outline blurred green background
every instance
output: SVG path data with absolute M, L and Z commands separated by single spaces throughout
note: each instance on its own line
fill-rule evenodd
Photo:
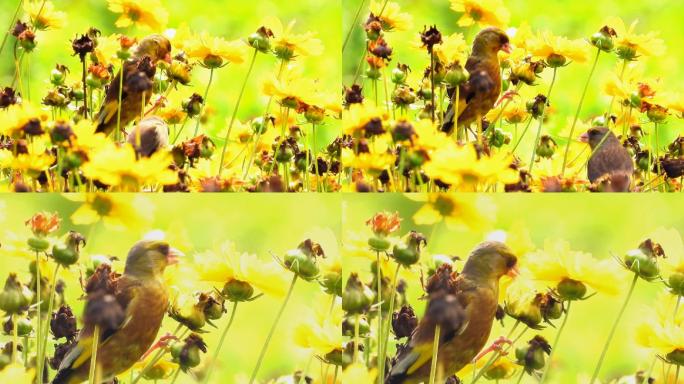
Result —
M 277 16 L 285 26 L 292 20 L 296 20 L 295 33 L 316 31 L 325 48 L 321 56 L 303 58 L 305 77 L 319 80 L 329 92 L 339 89 L 341 78 L 341 62 L 338 57 L 341 44 L 341 8 L 336 2 L 322 8 L 318 0 L 285 1 L 281 0 L 237 1 L 227 0 L 197 1 L 161 0 L 169 13 L 168 28 L 177 28 L 184 22 L 195 32 L 207 31 L 214 36 L 220 36 L 229 40 L 244 39 L 262 26 L 261 21 L 268 16 Z M 65 28 L 37 33 L 37 48 L 30 56 L 31 96 L 34 103 L 44 96 L 44 92 L 49 86 L 49 76 L 56 63 L 67 65 L 71 70 L 71 76 L 78 78 L 81 72 L 78 57 L 72 56 L 71 41 L 77 34 L 84 33 L 91 27 L 98 28 L 104 36 L 114 33 L 123 33 L 140 38 L 150 32 L 131 27 L 126 30 L 117 28 L 114 24 L 118 16 L 107 9 L 107 0 L 52 0 L 56 10 L 67 12 L 67 24 Z M 211 120 L 209 130 L 211 134 L 221 131 L 227 126 L 226 119 L 231 115 L 249 62 L 216 70 L 207 103 L 216 110 L 216 116 Z M 278 65 L 273 55 L 259 55 L 241 104 L 238 117 L 242 121 L 263 115 L 268 97 L 261 94 L 261 82 L 270 73 L 277 73 Z M 14 72 L 12 45 L 15 40 L 11 35 L 0 59 L 0 86 L 10 85 Z M 197 66 L 192 73 L 191 92 L 188 87 L 178 86 L 183 95 L 190 95 L 193 91 L 203 95 L 209 76 L 209 70 Z M 337 119 L 328 118 L 320 131 L 320 147 L 327 145 L 337 134 L 339 127 Z M 0 5 L 0 25 L 3 31 L 11 19 L 19 0 L 1 0 Z M 278 112 L 273 105 L 270 113 Z
M 253 253 L 266 262 L 272 260 L 271 252 L 282 257 L 286 251 L 294 248 L 307 237 L 323 233 L 340 233 L 340 205 L 337 196 L 320 194 L 297 197 L 275 195 L 261 196 L 245 194 L 226 196 L 216 194 L 198 195 L 191 199 L 178 195 L 156 195 L 149 198 L 133 194 L 118 195 L 130 202 L 134 201 L 151 210 L 151 215 L 137 224 L 137 230 L 114 231 L 106 228 L 101 222 L 92 230 L 87 226 L 76 226 L 68 219 L 81 203 L 70 201 L 57 194 L 33 195 L 0 195 L 0 244 L 7 242 L 6 230 L 22 235 L 31 233 L 23 223 L 38 211 L 58 212 L 63 220 L 60 235 L 71 229 L 91 235 L 81 260 L 93 254 L 118 256 L 122 261 L 114 265 L 121 273 L 127 250 L 147 232 L 157 229 L 167 231 L 167 241 L 186 253 L 186 262 L 191 262 L 193 252 L 206 250 L 227 240 L 233 241 L 238 251 Z M 264 296 L 254 301 L 240 306 L 221 352 L 220 363 L 211 382 L 238 382 L 238 378 L 250 375 L 282 299 Z M 319 297 L 321 289 L 316 282 L 307 283 L 299 281 L 270 346 L 258 377 L 266 379 L 293 373 L 296 369 L 303 370 L 309 358 L 309 353 L 293 344 L 293 331 L 310 312 L 314 298 Z M 82 292 L 78 285 L 79 271 L 73 266 L 69 273 L 59 272 L 67 284 L 66 296 L 76 315 L 80 317 L 83 301 L 78 300 Z M 3 255 L 0 259 L 0 281 L 4 282 L 10 272 L 17 272 L 24 282 L 28 279 L 29 260 Z M 212 332 L 203 335 L 210 351 L 203 359 L 212 355 L 220 334 L 219 330 L 206 326 Z M 178 323 L 166 317 L 159 335 L 173 331 Z M 322 243 L 327 254 L 331 256 L 338 251 L 323 238 Z M 195 383 L 188 375 L 180 374 L 178 383 Z M 224 315 L 216 324 L 222 330 L 229 318 Z M 318 372 L 318 363 L 312 365 L 313 372 Z M 1 341 L 10 340 L 5 336 L 0 336 Z
M 511 15 L 509 27 L 516 27 L 526 21 L 534 32 L 548 30 L 554 34 L 572 39 L 586 39 L 601 28 L 605 19 L 611 16 L 620 16 L 628 27 L 635 20 L 639 20 L 636 29 L 636 33 L 659 32 L 667 48 L 665 55 L 661 57 L 645 57 L 639 60 L 646 63 L 645 75 L 649 79 L 661 79 L 664 89 L 675 92 L 684 92 L 684 83 L 680 74 L 684 58 L 684 36 L 681 31 L 684 2 L 677 0 L 572 0 L 503 0 Z M 429 58 L 423 49 L 414 47 L 424 26 L 436 25 L 445 37 L 457 31 L 463 33 L 469 45 L 479 29 L 478 25 L 462 28 L 456 24 L 461 14 L 451 11 L 449 0 L 392 0 L 400 5 L 402 11 L 413 15 L 413 29 L 409 31 L 386 33 L 386 37 L 393 50 L 393 59 L 389 67 L 395 67 L 397 63 L 408 64 L 414 73 L 421 74 L 429 65 Z M 544 125 L 544 131 L 563 142 L 556 134 L 568 126 L 575 112 L 593 60 L 593 52 L 589 61 L 585 63 L 573 63 L 559 70 L 558 76 L 550 101 L 556 111 Z M 364 49 L 365 34 L 362 27 L 368 15 L 369 0 L 342 0 L 344 5 L 343 18 L 343 34 L 347 36 L 358 8 L 363 2 L 364 8 L 344 53 L 344 85 L 350 85 Z M 601 94 L 601 79 L 612 70 L 617 71 L 617 57 L 613 54 L 602 54 L 585 100 L 580 119 L 586 120 L 605 113 L 610 102 L 610 97 Z M 546 95 L 553 71 L 547 68 L 535 87 L 523 86 L 521 93 L 525 101 L 541 93 Z M 659 133 L 665 132 L 661 137 L 661 144 L 670 143 L 684 127 L 683 120 L 671 117 Z M 520 144 L 524 151 L 531 150 L 533 137 Z M 653 124 L 644 124 L 644 131 L 651 132 Z M 618 112 L 617 103 L 613 108 L 613 113 Z
M 450 230 L 443 223 L 436 226 L 416 226 L 411 218 L 423 204 L 397 194 L 385 194 L 381 196 L 361 195 L 345 196 L 343 206 L 343 231 L 361 231 L 370 217 L 380 211 L 399 212 L 403 219 L 400 231 L 402 235 L 413 229 L 428 236 L 428 247 L 422 258 L 429 254 L 442 254 L 466 258 L 475 245 L 484 240 L 489 232 L 495 230 L 511 231 L 522 227 L 527 229 L 535 246 L 543 248 L 545 239 L 564 239 L 570 243 L 571 249 L 592 253 L 595 258 L 608 259 L 611 252 L 619 256 L 634 248 L 658 227 L 673 227 L 684 235 L 684 200 L 677 196 L 660 194 L 651 196 L 597 195 L 590 196 L 547 194 L 534 196 L 461 194 L 462 198 L 471 201 L 480 198 L 490 199 L 496 208 L 496 219 L 491 227 L 482 231 Z M 626 288 L 619 296 L 597 295 L 584 302 L 575 303 L 554 358 L 557 364 L 552 367 L 548 383 L 580 383 L 582 377 L 592 373 L 608 334 L 626 294 Z M 600 376 L 602 380 L 635 373 L 637 369 L 647 370 L 654 359 L 644 349 L 637 346 L 634 340 L 634 330 L 664 285 L 655 283 L 646 283 L 640 280 L 610 348 Z M 417 271 L 413 279 L 407 281 L 409 301 L 420 318 L 423 314 L 425 301 L 415 300 L 423 294 Z M 369 264 L 367 259 L 347 256 L 344 260 L 344 278 L 354 271 L 364 271 L 368 277 Z M 507 317 L 504 330 L 496 324 L 490 339 L 507 334 L 515 321 Z M 550 343 L 555 337 L 555 328 L 549 327 L 541 333 Z M 528 331 L 522 340 L 529 340 L 535 333 Z M 538 382 L 526 375 L 524 383 Z M 388 354 L 395 353 L 393 347 Z M 656 372 L 661 371 L 658 363 Z

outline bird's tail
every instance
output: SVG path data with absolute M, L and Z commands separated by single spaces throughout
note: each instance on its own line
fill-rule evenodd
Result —
M 441 131 L 448 134 L 452 133 L 455 127 L 457 118 L 456 119 L 454 108 L 454 104 L 450 101 L 446 112 L 445 111 L 443 122 L 442 121 Z M 453 99 L 449 95 L 450 100 Z M 451 92 L 455 92 L 453 89 Z M 449 94 L 449 92 L 446 93 Z

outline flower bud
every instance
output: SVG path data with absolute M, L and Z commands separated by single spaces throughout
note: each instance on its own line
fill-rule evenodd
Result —
M 203 306 L 203 310 L 205 317 L 209 320 L 217 320 L 221 318 L 226 311 L 224 304 L 224 299 L 213 291 L 209 293 L 204 293 L 200 294 L 199 298 L 198 303 Z
M 70 307 L 66 305 L 62 305 L 57 311 L 51 314 L 50 323 L 50 329 L 55 339 L 58 339 L 63 337 L 69 340 L 73 340 L 78 333 L 76 319 Z
M 206 68 L 213 69 L 219 68 L 224 65 L 224 61 L 222 57 L 211 54 L 210 54 L 203 58 L 203 63 Z
M 366 71 L 366 77 L 372 80 L 377 80 L 381 78 L 381 73 L 380 69 L 373 67 L 369 67 Z
M 628 61 L 633 61 L 637 58 L 637 54 L 636 47 L 628 43 L 620 44 L 616 49 L 617 56 L 623 60 Z
M 416 95 L 413 90 L 409 87 L 405 85 L 400 85 L 393 91 L 392 96 L 392 101 L 397 107 L 401 108 L 405 108 L 409 106 L 414 103 L 415 103 L 416 99 Z
M 49 240 L 45 238 L 41 237 L 31 237 L 27 239 L 27 243 L 29 247 L 32 251 L 40 253 L 40 252 L 44 252 L 49 248 L 50 244 Z
M 274 48 L 274 52 L 275 56 L 284 61 L 289 61 L 293 59 L 295 57 L 293 49 L 287 45 L 283 44 L 279 44 Z
M 505 358 L 501 358 L 494 361 L 484 373 L 483 376 L 489 380 L 498 381 L 507 379 L 514 375 L 515 369 L 515 365 L 509 359 Z
M 407 78 L 407 72 L 400 67 L 399 67 L 392 69 L 391 76 L 391 82 L 397 85 L 401 85 L 404 84 Z
M 223 296 L 229 301 L 236 302 L 249 301 L 252 297 L 254 293 L 254 289 L 249 283 L 236 280 L 231 280 L 225 284 L 222 291 Z
M 546 61 L 547 65 L 551 68 L 556 68 L 561 67 L 565 65 L 567 61 L 566 57 L 563 56 L 558 54 L 553 53 L 547 57 Z
M 319 282 L 324 289 L 325 293 L 331 295 L 342 296 L 342 274 L 338 271 L 329 271 L 322 276 Z
M 542 295 L 537 293 L 530 301 L 528 297 L 519 299 L 509 300 L 505 302 L 504 310 L 506 314 L 528 326 L 533 329 L 539 329 L 539 324 L 542 322 L 543 318 L 541 310 L 541 301 Z
M 443 81 L 450 87 L 454 88 L 463 84 L 468 81 L 469 77 L 469 73 L 463 68 L 457 64 L 449 68 L 444 77 Z
M 501 148 L 505 144 L 509 144 L 511 141 L 511 133 L 505 132 L 499 128 L 495 128 L 495 129 L 489 140 L 490 145 L 497 148 Z
M 273 33 L 268 29 L 262 26 L 259 30 L 252 34 L 248 38 L 248 44 L 253 48 L 260 52 L 265 53 L 269 51 L 271 45 L 269 37 L 273 37 Z
M 161 358 L 157 363 L 150 367 L 142 373 L 142 377 L 149 381 L 155 381 L 167 379 L 171 377 L 175 369 L 175 364 L 172 363 Z
M 557 291 L 560 297 L 565 300 L 579 300 L 584 298 L 587 290 L 586 286 L 582 282 L 566 278 L 557 284 Z
M 61 220 L 57 213 L 39 212 L 33 216 L 28 220 L 25 223 L 31 230 L 36 237 L 44 237 L 58 230 Z
M 680 272 L 675 272 L 669 276 L 668 281 L 668 285 L 672 294 L 679 296 L 684 296 L 684 273 Z
M 670 352 L 665 356 L 667 361 L 679 366 L 680 366 L 684 365 L 684 349 L 676 349 Z
M 175 363 L 179 364 L 180 368 L 185 372 L 190 369 L 198 366 L 201 361 L 200 352 L 207 353 L 207 348 L 206 344 L 198 334 L 192 333 L 182 342 L 178 342 L 173 344 L 170 349 L 172 358 Z
M 18 35 L 18 41 L 20 46 L 27 52 L 32 52 L 35 48 L 37 46 L 36 37 L 35 33 L 32 30 L 28 29 Z
M 555 152 L 557 145 L 554 139 L 547 135 L 542 135 L 539 143 L 535 151 L 538 156 L 544 158 L 551 158 Z
M 548 294 L 543 295 L 541 302 L 541 312 L 543 317 L 546 322 L 550 322 L 550 320 L 555 320 L 561 317 L 564 310 L 563 303 L 554 297 L 551 293 L 546 293 Z
M 614 46 L 613 38 L 612 36 L 616 33 L 606 26 L 598 32 L 592 35 L 590 39 L 591 44 L 602 51 L 606 52 L 610 52 Z
M 541 336 L 538 335 L 529 341 L 527 345 L 516 349 L 515 354 L 518 364 L 524 367 L 525 371 L 529 373 L 541 369 L 545 366 L 546 362 L 545 354 L 547 355 L 551 353 L 551 348 L 547 341 Z
M 354 335 L 357 317 L 359 321 L 359 336 L 362 337 L 367 336 L 371 330 L 368 321 L 365 316 L 349 316 L 344 318 L 342 325 L 342 334 L 345 336 L 352 336 Z
M 19 282 L 15 273 L 10 273 L 5 283 L 4 289 L 0 294 L 0 310 L 8 314 L 18 314 L 26 310 L 31 302 L 33 296 L 30 290 L 25 286 Z
M 80 253 L 80 246 L 86 244 L 86 238 L 79 233 L 71 230 L 67 235 L 66 246 L 63 247 L 58 245 L 54 245 L 52 251 L 52 256 L 57 263 L 66 268 L 74 264 L 78 261 Z
M 637 274 L 645 280 L 650 281 L 656 279 L 659 275 L 659 268 L 657 262 L 656 256 L 646 250 L 643 246 L 638 247 L 640 248 L 627 251 L 623 259 L 626 267 L 631 271 Z
M 349 314 L 358 314 L 367 312 L 370 308 L 374 294 L 369 288 L 360 281 L 358 275 L 355 273 L 351 273 L 347 281 L 342 298 L 343 299 L 342 304 L 343 310 Z
M 408 267 L 418 262 L 420 258 L 421 251 L 420 247 L 427 244 L 427 239 L 421 234 L 415 231 L 411 231 L 401 243 L 396 244 L 393 248 L 392 256 L 398 264 Z
M 522 63 L 513 67 L 511 71 L 511 80 L 515 85 L 520 81 L 528 85 L 534 85 L 537 78 L 537 75 L 535 71 L 535 67 L 528 60 Z
M 33 325 L 30 319 L 23 317 L 8 317 L 6 322 L 2 324 L 5 334 L 9 335 L 13 334 L 14 321 L 17 321 L 17 334 L 19 337 L 30 336 L 33 331 Z
M 526 105 L 527 107 L 527 111 L 534 117 L 532 118 L 538 119 L 542 117 L 544 110 L 546 106 L 547 100 L 546 96 L 540 94 L 533 99 L 528 101 Z
M 63 85 L 66 78 L 66 76 L 69 71 L 67 67 L 63 65 L 57 64 L 55 68 L 51 72 L 50 77 L 50 81 L 53 85 L 58 86 Z
M 82 62 L 84 60 L 86 55 L 94 51 L 95 47 L 95 42 L 90 36 L 86 34 L 87 35 L 81 35 L 81 37 L 77 38 L 72 41 L 72 48 L 75 54 L 79 56 Z
M 198 94 L 194 93 L 189 99 L 183 100 L 181 104 L 183 109 L 190 118 L 194 117 L 200 114 L 204 101 L 202 97 Z
M 305 111 L 304 115 L 308 123 L 318 124 L 322 123 L 325 117 L 325 109 L 313 106 L 309 106 Z
M 401 219 L 398 212 L 393 213 L 385 212 L 378 212 L 365 223 L 369 226 L 375 235 L 380 236 L 386 236 L 396 231 L 400 228 Z
M 168 70 L 168 75 L 170 80 L 175 81 L 183 85 L 189 85 L 191 78 L 190 74 L 192 67 L 188 64 L 178 60 L 173 60 Z
M 662 123 L 667 119 L 668 113 L 668 109 L 662 106 L 658 105 L 653 105 L 645 103 L 647 106 L 647 116 L 651 122 L 658 123 Z
M 284 263 L 287 268 L 301 278 L 307 281 L 310 281 L 318 277 L 319 273 L 319 267 L 316 261 L 316 257 L 325 257 L 323 250 L 319 244 L 308 239 L 303 242 L 295 249 L 287 252 L 284 258 Z

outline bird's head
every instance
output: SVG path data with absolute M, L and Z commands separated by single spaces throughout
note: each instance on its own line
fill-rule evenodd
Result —
M 148 56 L 152 59 L 153 63 L 157 63 L 159 61 L 171 62 L 171 42 L 165 37 L 158 34 L 153 34 L 142 39 L 139 43 L 135 51 L 135 57 L 140 58 Z
M 492 54 L 496 55 L 500 50 L 510 53 L 512 49 L 510 43 L 509 38 L 505 32 L 498 28 L 493 27 L 489 27 L 480 31 L 474 39 L 473 48 L 473 54 L 477 55 L 488 54 Z
M 580 141 L 589 144 L 592 149 L 595 149 L 601 142 L 604 138 L 605 134 L 610 136 L 603 141 L 605 142 L 615 136 L 609 128 L 603 127 L 595 127 L 590 129 L 584 133 L 580 137 Z
M 508 275 L 513 277 L 518 274 L 517 265 L 517 258 L 512 252 L 509 247 L 500 242 L 494 241 L 487 241 L 480 244 L 473 250 L 465 264 L 462 273 L 467 276 L 473 278 L 495 279 L 497 280 L 503 276 Z
M 145 277 L 158 278 L 162 276 L 166 267 L 173 264 L 177 263 L 179 258 L 183 255 L 180 251 L 171 247 L 166 241 L 147 240 L 143 240 L 136 243 L 129 252 L 126 261 L 125 269 L 124 273 L 138 277 Z

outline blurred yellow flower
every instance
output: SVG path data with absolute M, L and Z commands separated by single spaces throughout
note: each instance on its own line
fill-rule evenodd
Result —
M 210 36 L 207 32 L 203 32 L 199 35 L 187 34 L 189 32 L 179 32 L 178 36 L 185 36 L 185 40 L 179 43 L 189 58 L 195 58 L 205 63 L 214 60 L 220 62 L 217 66 L 224 65 L 225 60 L 229 63 L 240 64 L 245 61 L 249 53 L 249 47 L 244 41 L 238 40 L 228 41 L 221 37 Z
M 561 65 L 565 63 L 565 59 L 569 59 L 578 62 L 586 62 L 589 57 L 589 44 L 583 39 L 571 40 L 561 36 L 554 36 L 550 31 L 545 31 L 535 37 L 533 37 L 529 43 L 529 50 L 534 56 L 545 60 L 550 64 L 554 63 L 554 60 L 561 60 Z
M 28 370 L 20 364 L 16 363 L 11 363 L 3 368 L 0 372 L 0 381 L 8 383 L 28 383 L 32 382 L 34 378 L 34 373 L 32 368 Z
M 491 199 L 481 196 L 464 196 L 454 193 L 450 194 L 446 193 L 434 193 L 432 194 L 408 194 L 407 198 L 418 201 L 426 203 L 413 215 L 413 221 L 418 225 L 433 225 L 444 221 L 447 226 L 451 229 L 461 229 L 466 228 L 475 231 L 479 231 L 490 226 L 495 219 L 496 213 L 496 207 Z
M 12 155 L 11 151 L 7 150 L 0 150 L 0 169 L 11 169 L 15 171 L 25 172 L 30 177 L 35 178 L 48 169 L 53 163 L 55 159 L 52 155 L 46 152 L 37 152 L 21 153 L 16 156 Z
M 375 17 L 379 18 L 382 25 L 383 30 L 388 31 L 405 31 L 410 30 L 413 26 L 413 17 L 408 13 L 402 13 L 399 4 L 394 2 L 388 2 L 371 0 L 370 11 Z
M 375 369 L 368 369 L 365 365 L 358 363 L 349 365 L 342 373 L 341 376 L 341 383 L 373 383 L 376 379 L 377 375 Z
M 624 270 L 612 259 L 597 260 L 589 253 L 571 250 L 569 243 L 563 240 L 545 240 L 544 249 L 530 254 L 526 266 L 537 280 L 555 284 L 570 280 L 583 283 L 599 292 L 614 295 L 620 294 L 623 283 Z
M 234 280 L 250 284 L 264 293 L 278 297 L 285 297 L 290 278 L 285 269 L 273 261 L 267 262 L 260 260 L 256 255 L 237 251 L 234 243 L 226 241 L 214 250 L 210 250 L 196 254 L 194 260 L 200 279 L 223 284 Z
M 663 228 L 662 226 L 646 237 L 661 245 L 666 256 L 662 261 L 664 264 L 664 272 L 668 275 L 672 273 L 684 273 L 684 243 L 681 234 L 677 229 L 671 228 Z
M 616 50 L 619 56 L 627 60 L 633 60 L 641 56 L 662 56 L 665 52 L 665 45 L 662 39 L 658 38 L 659 33 L 655 32 L 651 32 L 644 34 L 637 34 L 635 31 L 638 20 L 636 20 L 627 28 L 624 22 L 621 18 L 613 16 L 608 18 L 604 23 L 614 29 L 617 35 L 615 40 Z
M 375 106 L 360 104 L 352 104 L 344 114 L 342 119 L 343 127 L 343 133 L 354 136 L 362 133 L 368 123 L 375 121 L 383 122 L 389 119 L 389 116 L 385 108 L 380 108 Z
M 117 56 L 117 52 L 121 49 L 119 38 L 122 36 L 118 34 L 110 34 L 112 35 L 98 37 L 98 43 L 93 53 L 98 63 L 106 67 L 117 64 L 120 60 Z
M 423 169 L 431 179 L 437 179 L 458 189 L 465 190 L 475 190 L 478 185 L 494 184 L 499 182 L 508 184 L 517 182 L 519 177 L 518 172 L 511 168 L 512 157 L 506 153 L 500 152 L 489 156 L 483 155 L 479 156 L 473 145 L 460 145 L 448 140 L 440 149 L 436 150 Z
M 527 22 L 522 22 L 519 27 L 515 28 L 509 28 L 506 32 L 509 37 L 511 42 L 515 48 L 520 48 L 527 49 L 529 44 L 534 38 L 534 34 L 531 29 L 531 28 Z
M 20 138 L 25 135 L 24 130 L 28 124 L 38 125 L 39 127 L 44 128 L 43 125 L 46 124 L 49 118 L 47 110 L 46 112 L 28 103 L 23 103 L 21 104 L 13 104 L 4 110 L 0 110 L 0 116 L 3 122 L 0 126 L 0 135 L 8 136 L 14 138 Z
M 172 164 L 172 159 L 169 153 L 162 151 L 155 153 L 150 157 L 137 159 L 136 154 L 132 146 L 128 144 L 119 147 L 112 143 L 98 152 L 93 153 L 89 161 L 82 166 L 83 173 L 87 178 L 96 179 L 105 184 L 126 191 L 138 191 L 142 186 L 159 184 L 164 185 L 174 184 L 178 182 L 178 175 L 168 167 Z
M 66 12 L 56 11 L 52 1 L 28 0 L 24 5 L 24 9 L 36 30 L 43 30 L 63 28 L 66 24 L 66 16 L 67 18 Z
M 136 0 L 108 0 L 108 9 L 113 12 L 121 14 L 114 25 L 120 28 L 125 28 L 134 24 L 139 27 L 147 27 L 155 31 L 162 31 L 165 27 L 168 21 L 168 12 L 163 6 L 159 0 L 146 0 L 143 2 Z
M 510 19 L 510 13 L 501 0 L 450 0 L 451 4 L 451 9 L 458 13 L 464 13 L 458 21 L 458 25 L 462 27 L 466 27 L 477 23 L 481 26 L 493 26 L 501 28 L 505 27 L 508 23 Z
M 529 115 L 525 104 L 521 98 L 516 97 L 511 102 L 505 103 L 501 103 L 501 105 L 489 111 L 485 117 L 486 117 L 488 121 L 492 121 L 498 117 L 502 117 L 508 124 L 518 124 L 526 121 Z M 503 113 L 501 109 L 505 107 Z
M 343 337 L 340 331 L 344 314 L 342 310 L 341 302 L 340 298 L 335 297 L 335 303 L 331 306 L 330 296 L 324 295 L 317 298 L 313 305 L 313 312 L 306 316 L 303 316 L 304 321 L 296 326 L 294 330 L 294 340 L 295 344 L 302 348 L 311 349 L 319 356 L 323 358 L 328 354 L 332 352 L 341 350 L 343 345 Z
M 264 20 L 262 24 L 270 29 L 274 35 L 272 44 L 274 50 L 279 57 L 287 57 L 287 61 L 299 56 L 317 56 L 323 53 L 323 46 L 322 41 L 314 37 L 318 34 L 314 32 L 308 32 L 301 34 L 296 34 L 293 32 L 295 21 L 291 21 L 285 28 L 279 19 L 275 17 L 269 17 Z
M 464 66 L 467 59 L 469 48 L 462 33 L 454 33 L 444 38 L 442 44 L 434 45 L 434 51 L 441 62 L 447 65 L 459 62 Z
M 137 195 L 132 199 L 114 194 L 97 192 L 95 193 L 73 194 L 64 195 L 68 200 L 84 203 L 69 217 L 74 225 L 92 225 L 101 221 L 108 229 L 119 230 L 124 230 L 133 227 L 139 226 L 152 220 L 152 211 L 153 206 L 146 197 Z
M 378 174 L 387 169 L 395 163 L 395 157 L 392 153 L 382 152 L 363 153 L 355 154 L 352 149 L 347 148 L 343 148 L 341 157 L 342 163 L 345 167 L 362 170 L 366 170 L 374 174 Z
M 674 312 L 678 298 L 663 291 L 657 298 L 655 304 L 656 312 L 651 307 L 644 311 L 643 320 L 636 328 L 635 333 L 636 342 L 643 347 L 653 349 L 664 357 L 673 352 L 678 351 L 680 355 L 684 352 L 684 328 L 682 311 L 675 317 Z

